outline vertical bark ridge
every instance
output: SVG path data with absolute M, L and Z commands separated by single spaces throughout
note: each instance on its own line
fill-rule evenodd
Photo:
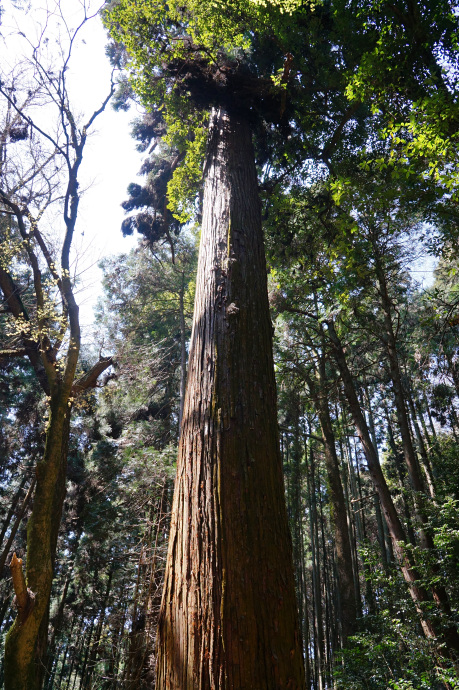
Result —
M 304 688 L 304 673 L 296 606 L 290 537 L 288 530 L 277 425 L 275 385 L 260 208 L 250 128 L 245 119 L 221 110 L 212 110 L 205 174 L 202 233 L 197 279 L 195 307 L 168 556 L 159 627 L 158 686 L 161 690 L 254 689 Z

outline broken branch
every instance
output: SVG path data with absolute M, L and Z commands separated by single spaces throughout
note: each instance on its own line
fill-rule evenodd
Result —
M 113 362 L 112 357 L 106 357 L 100 359 L 91 369 L 74 383 L 72 390 L 72 395 L 77 395 L 90 388 L 96 387 L 98 378 Z
M 31 590 L 27 588 L 22 567 L 22 559 L 18 559 L 15 552 L 10 563 L 10 568 L 12 576 L 13 586 L 15 593 L 15 604 L 18 610 L 18 616 L 21 623 L 24 623 L 31 611 L 33 607 L 35 599 L 35 595 Z

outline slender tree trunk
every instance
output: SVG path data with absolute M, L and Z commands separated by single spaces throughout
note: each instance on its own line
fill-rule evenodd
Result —
M 350 436 L 346 440 L 346 445 L 348 464 L 349 480 L 351 496 L 351 512 L 352 510 L 355 525 L 356 539 L 356 543 L 362 547 L 364 540 L 364 536 L 362 520 L 360 508 L 360 499 L 356 479 L 356 475 L 350 440 Z M 358 557 L 358 548 L 357 551 L 357 559 Z
M 397 349 L 397 344 L 392 321 L 392 303 L 388 291 L 386 277 L 378 249 L 375 242 L 375 268 L 379 283 L 379 289 L 384 316 L 385 330 L 385 343 L 393 389 L 394 399 L 399 429 L 401 435 L 404 458 L 407 466 L 412 487 L 419 494 L 426 494 L 425 485 L 417 455 L 412 440 L 404 393 Z M 420 498 L 415 498 L 421 523 L 425 522 L 423 509 Z
M 113 660 L 111 663 L 112 676 L 109 672 L 109 677 L 112 677 L 113 688 L 116 690 L 119 683 L 122 683 L 122 676 L 119 669 L 121 661 L 123 642 L 125 635 L 124 633 L 126 625 L 126 621 L 129 607 L 127 603 L 124 604 L 122 615 L 118 630 L 119 632 L 113 645 Z M 127 588 L 125 585 L 122 591 L 123 594 L 127 594 Z M 122 597 L 122 601 L 126 599 L 126 597 Z
M 372 442 L 367 424 L 360 406 L 344 351 L 335 329 L 333 322 L 329 320 L 328 325 L 329 335 L 336 361 L 340 372 L 349 406 L 358 434 L 361 440 L 370 473 L 376 490 L 379 496 L 393 544 L 394 551 L 399 562 L 403 576 L 408 585 L 411 596 L 417 608 L 424 633 L 428 638 L 435 638 L 437 634 L 432 622 L 426 618 L 420 606 L 424 601 L 428 601 L 427 593 L 418 583 L 420 577 L 404 546 L 406 539 L 405 534 L 379 463 L 379 459 Z M 447 633 L 445 637 L 449 648 L 456 650 L 456 642 L 454 632 L 451 628 L 451 634 Z
M 58 662 L 61 653 L 61 649 L 59 649 L 53 664 L 52 670 L 49 679 L 46 684 L 46 690 L 53 690 L 55 678 L 56 678 Z M 61 669 L 64 668 L 69 646 L 69 641 L 67 644 L 62 646 L 63 652 Z
M 354 440 L 355 474 L 356 479 L 358 496 L 357 502 L 354 504 L 356 513 L 359 515 L 361 523 L 362 545 L 366 545 L 368 542 L 367 529 L 365 517 L 365 507 L 368 497 L 364 494 L 362 486 L 361 471 L 359 452 L 355 438 Z M 364 556 L 362 558 L 362 567 L 364 575 L 365 589 L 365 598 L 369 614 L 374 616 L 375 610 L 375 600 L 371 580 L 371 573 L 369 565 Z
M 387 571 L 389 564 L 389 560 L 388 554 L 386 548 L 386 543 L 384 525 L 384 520 L 382 512 L 378 495 L 374 494 L 373 498 L 377 528 L 378 541 L 380 549 L 381 555 L 382 564 L 385 571 Z
M 146 623 L 145 628 L 145 642 L 142 661 L 142 679 L 146 687 L 154 686 L 156 675 L 155 671 L 156 651 L 156 634 L 161 598 L 161 589 L 164 577 L 163 561 L 160 556 L 164 537 L 164 527 L 168 514 L 168 486 L 169 482 L 166 478 L 157 502 L 156 511 L 152 511 L 152 522 L 155 528 L 154 540 L 151 544 L 151 550 L 148 580 L 148 588 L 145 594 L 143 606 Z
M 1 631 L 5 617 L 10 608 L 11 604 L 12 597 L 10 596 L 6 596 L 4 600 L 2 602 L 0 608 L 0 631 Z
M 404 515 L 407 536 L 409 541 L 412 546 L 416 546 L 416 539 L 413 526 L 413 521 L 412 517 L 414 512 L 412 505 L 408 500 L 407 494 L 408 492 L 405 486 L 405 480 L 407 471 L 397 447 L 394 436 L 391 420 L 391 416 L 389 410 L 385 408 L 387 423 L 387 428 L 389 441 L 389 445 L 393 454 L 395 467 L 398 479 Z
M 91 622 L 90 628 L 87 636 L 87 640 L 84 645 L 84 655 L 83 662 L 81 666 L 80 674 L 79 687 L 83 690 L 87 667 L 90 656 L 90 652 L 92 651 L 92 642 L 95 624 L 95 620 L 93 615 Z
M 8 529 L 13 516 L 16 510 L 16 508 L 22 496 L 22 492 L 24 487 L 26 483 L 29 478 L 28 473 L 24 472 L 23 476 L 14 496 L 11 505 L 5 518 L 3 524 L 2 530 L 0 534 L 0 544 L 2 544 L 6 533 Z M 3 567 L 0 567 L 0 573 L 1 574 Z
M 304 538 L 303 521 L 301 524 L 301 550 L 302 572 L 302 620 L 300 621 L 302 624 L 303 642 L 305 651 L 305 689 L 310 690 L 311 686 L 311 664 L 309 643 L 310 639 L 309 620 L 309 605 L 307 589 L 306 572 L 306 559 Z
M 34 477 L 21 506 L 11 530 L 9 537 L 1 555 L 0 556 L 0 573 L 2 572 L 15 537 L 18 529 L 22 521 L 23 517 L 32 497 L 36 481 L 35 477 Z
M 331 653 L 331 637 L 330 633 L 331 623 L 331 617 L 330 594 L 332 590 L 331 583 L 329 576 L 328 557 L 325 534 L 325 523 L 323 511 L 322 491 L 319 491 L 319 505 L 320 531 L 322 551 L 322 562 L 323 566 L 322 585 L 322 596 L 324 607 L 324 630 L 325 634 L 324 645 L 324 655 L 322 672 L 325 688 L 329 687 L 329 673 Z
M 418 424 L 416 412 L 413 400 L 411 395 L 408 391 L 407 396 L 408 407 L 411 413 L 411 420 L 415 433 L 422 461 L 422 465 L 424 472 L 430 496 L 432 500 L 435 500 L 436 492 L 434 479 L 432 469 L 425 444 Z
M 426 413 L 429 421 L 429 425 L 433 439 L 434 439 L 435 443 L 439 442 L 438 441 L 437 433 L 435 427 L 431 414 L 429 402 L 426 394 L 424 390 L 423 395 L 423 400 L 425 407 Z
M 57 650 L 55 647 L 54 653 L 52 657 L 50 665 L 45 675 L 45 679 L 43 687 L 47 690 L 52 686 L 54 682 L 54 678 L 56 673 L 58 660 L 62 648 L 57 647 Z
M 299 401 L 296 397 L 292 402 L 292 415 L 293 437 L 291 441 L 290 463 L 289 468 L 290 484 L 289 491 L 287 491 L 287 510 L 289 514 L 293 549 L 293 557 L 300 622 L 305 614 L 302 605 L 303 600 L 302 591 L 302 519 L 303 511 L 301 490 L 302 484 L 302 473 L 301 469 L 302 449 L 302 445 L 300 441 L 300 405 Z M 287 452 L 289 451 L 290 445 L 287 438 Z
M 323 625 L 320 564 L 316 493 L 316 479 L 314 449 L 313 450 L 312 439 L 309 448 L 309 459 L 308 486 L 310 525 L 310 537 L 312 556 L 312 586 L 314 618 L 314 654 L 316 686 L 319 690 L 323 690 L 323 661 L 324 657 L 323 630 Z
M 55 649 L 56 637 L 58 634 L 62 625 L 64 617 L 64 609 L 67 597 L 69 587 L 72 577 L 72 570 L 69 569 L 65 580 L 56 615 L 53 621 L 53 626 L 52 633 L 50 637 L 47 652 L 47 669 L 45 674 L 45 678 L 51 677 L 51 672 L 54 663 L 54 668 L 53 675 L 55 672 L 55 658 L 56 654 Z
M 206 162 L 202 230 L 193 329 L 172 516 L 168 556 L 159 627 L 157 690 L 216 690 L 304 688 L 304 670 L 296 604 L 291 545 L 286 512 L 276 413 L 276 397 L 260 208 L 250 129 L 246 119 L 218 109 L 211 112 L 209 144 Z
M 451 354 L 445 346 L 444 351 L 448 366 L 448 371 L 452 379 L 456 391 L 456 395 L 459 396 L 459 372 L 456 365 L 453 361 Z
M 36 486 L 34 500 L 34 509 L 28 524 L 26 580 L 28 590 L 27 603 L 23 610 L 19 609 L 15 622 L 7 634 L 5 645 L 5 690 L 39 690 L 42 684 L 45 665 L 49 604 L 57 539 L 65 493 L 67 452 L 70 420 L 70 409 L 68 402 L 70 391 L 63 391 L 58 384 L 51 393 L 50 414 L 44 457 L 36 466 Z
M 81 617 L 78 623 L 77 631 L 74 637 L 74 643 L 72 646 L 71 663 L 68 672 L 68 677 L 66 686 L 64 690 L 69 690 L 73 671 L 77 663 L 77 657 L 81 656 L 81 650 L 83 647 L 85 641 L 85 637 L 83 631 L 84 624 L 85 622 L 84 617 Z M 62 678 L 61 680 L 61 687 L 63 687 Z
M 319 420 L 323 435 L 329 493 L 330 509 L 335 545 L 338 577 L 339 597 L 341 608 L 342 632 L 342 642 L 345 646 L 348 637 L 355 631 L 357 612 L 357 606 L 355 596 L 351 549 L 347 519 L 347 514 L 343 488 L 340 475 L 339 463 L 336 452 L 335 439 L 327 400 L 320 393 L 317 399 Z
M 417 395 L 413 395 L 414 403 L 417 416 L 421 424 L 425 440 L 427 444 L 427 452 L 439 459 L 438 440 L 435 433 L 432 433 L 433 426 L 429 424 L 431 427 L 430 433 L 428 430 L 424 415 L 424 411 L 422 402 L 426 403 L 425 395 L 422 400 Z M 431 463 L 432 471 L 432 475 L 434 478 L 434 483 L 437 478 L 435 467 Z M 426 413 L 429 419 L 429 411 L 426 409 Z
M 73 637 L 73 632 L 75 625 L 76 619 L 76 615 L 73 615 L 68 637 L 67 643 L 65 649 L 62 661 L 61 670 L 59 676 L 58 683 L 57 687 L 60 689 L 63 688 L 63 680 L 65 675 L 66 669 L 66 661 L 70 650 Z M 52 690 L 53 684 L 51 684 L 50 690 Z
M 458 442 L 459 444 L 459 437 L 457 431 L 459 427 L 459 423 L 456 412 L 453 405 L 452 406 L 452 402 L 449 411 L 449 417 L 450 427 L 453 433 L 454 438 L 457 444 Z
M 80 682 L 82 688 L 91 688 L 91 677 L 96 667 L 100 644 L 100 641 L 105 620 L 106 610 L 111 590 L 111 586 L 113 574 L 113 565 L 108 572 L 107 585 L 104 597 L 98 615 L 98 621 L 93 643 L 87 665 L 86 676 L 82 677 L 81 684 Z
M 362 613 L 362 602 L 360 589 L 359 566 L 357 548 L 356 525 L 355 515 L 352 506 L 350 498 L 350 491 L 352 491 L 351 482 L 351 477 L 350 456 L 348 456 L 343 444 L 342 437 L 346 434 L 340 424 L 340 432 L 339 445 L 341 461 L 344 471 L 343 481 L 342 482 L 345 498 L 347 521 L 350 538 L 354 581 L 354 594 L 357 610 L 357 617 L 361 617 Z M 335 408 L 337 421 L 339 418 L 338 405 Z M 344 427 L 346 427 L 344 407 L 343 410 L 342 414 L 344 422 Z
M 66 576 L 60 599 L 59 606 L 55 617 L 53 621 L 53 628 L 49 643 L 49 649 L 50 653 L 52 653 L 56 639 L 56 637 L 60 630 L 63 622 L 64 616 L 64 609 L 67 597 L 69 587 L 72 579 L 73 573 L 71 569 L 70 569 Z
M 388 293 L 386 279 L 383 268 L 379 260 L 376 260 L 376 269 L 379 282 L 386 329 L 386 346 L 394 394 L 394 398 L 398 422 L 402 440 L 403 453 L 414 492 L 414 499 L 417 517 L 421 527 L 420 532 L 422 545 L 431 552 L 435 551 L 433 539 L 429 526 L 425 505 L 427 494 L 424 480 L 412 440 L 397 351 L 397 345 L 392 323 L 391 306 L 391 301 Z M 432 589 L 434 599 L 447 615 L 451 613 L 448 595 L 444 586 L 439 582 Z M 459 653 L 459 634 L 454 625 L 448 624 L 445 630 L 445 638 L 449 647 Z M 434 567 L 434 574 L 438 576 L 438 568 Z
M 374 500 L 375 515 L 376 519 L 378 532 L 378 540 L 380 548 L 383 566 L 386 571 L 389 563 L 391 559 L 392 547 L 390 543 L 390 539 L 387 539 L 387 527 L 383 513 L 381 511 L 381 506 L 379 498 L 375 493 Z M 375 425 L 370 396 L 367 386 L 365 382 L 365 394 L 367 399 L 368 411 L 368 423 L 373 445 L 379 458 L 379 456 Z

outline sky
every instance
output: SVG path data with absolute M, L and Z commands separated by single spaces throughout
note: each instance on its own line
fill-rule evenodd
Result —
M 126 189 L 129 183 L 135 181 L 143 157 L 135 148 L 135 142 L 130 135 L 130 124 L 140 113 L 135 106 L 128 112 L 115 112 L 109 104 L 106 109 L 98 118 L 86 145 L 80 170 L 80 188 L 85 190 L 80 201 L 77 229 L 74 241 L 77 269 L 83 289 L 77 293 L 83 332 L 93 320 L 93 309 L 102 290 L 101 283 L 102 274 L 97 265 L 102 258 L 129 251 L 138 241 L 134 238 L 123 238 L 120 228 L 125 213 L 119 204 L 127 197 Z M 109 91 L 111 67 L 105 53 L 106 33 L 99 18 L 95 17 L 86 24 L 76 42 L 68 74 L 68 82 L 72 107 L 87 119 L 99 106 Z M 24 54 L 30 51 L 24 38 L 17 33 L 21 31 L 33 39 L 37 33 L 40 16 L 40 8 L 46 5 L 46 0 L 31 0 L 31 12 L 19 11 L 11 0 L 2 0 L 3 9 L 0 45 L 0 57 L 3 69 Z M 80 17 L 80 0 L 63 0 L 62 5 L 71 25 Z M 51 0 L 47 5 L 54 6 L 55 2 Z

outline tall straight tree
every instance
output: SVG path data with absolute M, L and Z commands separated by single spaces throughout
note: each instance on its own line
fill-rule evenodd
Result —
M 291 549 L 287 522 L 277 428 L 275 386 L 260 207 L 250 128 L 244 116 L 216 107 L 211 114 L 203 208 L 203 220 L 191 351 L 168 558 L 160 624 L 158 683 L 159 688 L 300 688 L 304 686 L 302 656 L 297 620 Z
M 260 204 L 252 136 L 253 109 L 263 99 L 272 99 L 272 81 L 260 77 L 239 59 L 217 53 L 215 64 L 207 57 L 201 43 L 208 41 L 202 3 L 193 3 L 200 35 L 177 34 L 177 16 L 184 8 L 146 3 L 141 11 L 128 2 L 115 3 L 109 19 L 117 39 L 125 41 L 145 73 L 151 61 L 150 83 L 142 85 L 165 100 L 170 124 L 174 90 L 210 107 L 207 149 L 205 157 L 202 226 L 193 327 L 168 554 L 159 629 L 157 685 L 162 690 L 267 688 L 304 688 L 304 672 L 277 425 L 275 384 Z M 162 43 L 156 68 L 151 64 L 152 40 Z M 160 72 L 173 85 L 159 93 L 157 86 Z M 165 27 L 169 24 L 169 46 L 164 46 Z M 145 34 L 142 12 L 150 28 Z M 283 107 L 279 96 L 277 108 Z

